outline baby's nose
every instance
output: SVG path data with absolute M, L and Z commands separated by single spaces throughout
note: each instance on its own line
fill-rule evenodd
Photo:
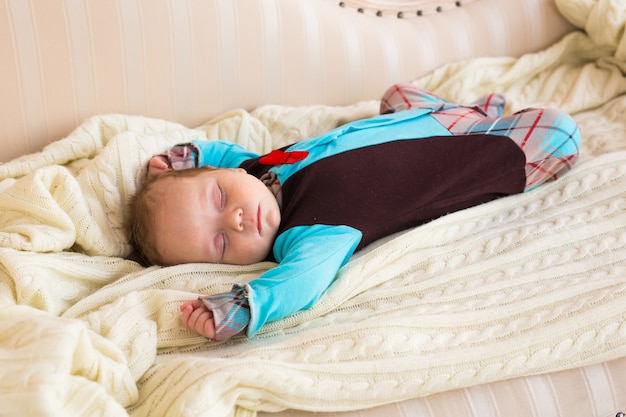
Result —
M 237 208 L 231 212 L 228 220 L 229 222 L 230 227 L 237 231 L 242 231 L 244 227 L 243 220 L 243 211 L 241 208 Z

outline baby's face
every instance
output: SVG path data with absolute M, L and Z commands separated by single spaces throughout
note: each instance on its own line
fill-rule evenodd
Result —
M 167 265 L 186 263 L 219 263 L 241 265 L 254 263 L 266 259 L 272 248 L 281 218 L 277 202 L 273 194 L 260 180 L 241 169 L 218 169 L 199 174 L 193 177 L 165 178 L 158 186 L 163 201 L 155 215 L 156 248 Z

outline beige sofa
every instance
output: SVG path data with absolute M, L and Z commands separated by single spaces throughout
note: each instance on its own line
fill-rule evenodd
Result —
M 65 136 L 90 116 L 110 113 L 133 114 L 161 118 L 194 127 L 226 111 L 240 108 L 251 109 L 264 104 L 299 105 L 346 105 L 377 98 L 393 83 L 415 79 L 445 63 L 480 56 L 516 56 L 548 46 L 572 28 L 550 1 L 538 0 L 521 2 L 492 0 L 466 1 L 458 8 L 453 1 L 417 2 L 404 11 L 405 18 L 397 18 L 397 12 L 384 10 L 383 17 L 376 17 L 377 8 L 365 8 L 361 14 L 348 2 L 342 7 L 334 0 L 308 1 L 144 1 L 138 0 L 106 2 L 89 1 L 67 2 L 54 0 L 27 2 L 5 0 L 0 14 L 2 36 L 0 89 L 2 96 L 0 115 L 0 136 L 5 144 L 0 154 L 0 163 L 39 150 L 46 144 Z M 431 3 L 440 4 L 445 10 L 438 13 Z M 423 17 L 413 15 L 423 8 Z
M 1 0 L 0 23 L 0 414 L 27 416 L 253 416 L 414 417 L 489 416 L 613 417 L 626 408 L 626 147 L 625 10 L 621 2 L 602 0 L 225 0 Z M 179 301 L 228 288 L 271 267 L 266 263 L 242 267 L 195 265 L 147 269 L 129 259 L 131 251 L 122 228 L 125 207 L 142 178 L 147 159 L 174 144 L 195 138 L 231 140 L 260 153 L 376 113 L 380 95 L 395 82 L 414 82 L 454 101 L 467 102 L 492 91 L 505 93 L 508 113 L 531 105 L 558 106 L 572 113 L 584 134 L 579 165 L 568 175 L 535 191 L 456 213 L 374 244 L 352 258 L 317 306 L 265 327 L 256 338 L 213 345 L 180 327 Z

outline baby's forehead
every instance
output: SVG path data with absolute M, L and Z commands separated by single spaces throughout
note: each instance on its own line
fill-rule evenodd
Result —
M 183 173 L 183 171 L 162 173 L 160 177 L 154 179 L 154 181 L 151 185 L 148 194 L 152 194 L 156 198 L 167 198 L 174 195 L 179 196 L 198 192 L 203 188 L 205 184 L 210 184 L 212 176 L 218 175 L 220 171 L 226 171 L 223 169 L 206 169 L 195 168 Z
M 155 180 L 155 185 L 168 186 L 175 185 L 177 181 L 184 182 L 200 182 L 205 181 L 207 177 L 214 175 L 219 170 L 211 169 L 190 169 L 192 170 L 177 171 L 165 173 Z

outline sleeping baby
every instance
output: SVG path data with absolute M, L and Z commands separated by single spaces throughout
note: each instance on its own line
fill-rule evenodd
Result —
M 382 98 L 380 115 L 346 124 L 324 134 L 260 156 L 237 145 L 219 141 L 197 141 L 178 145 L 149 161 L 148 178 L 133 199 L 127 223 L 129 239 L 148 263 L 166 266 L 187 263 L 221 263 L 241 265 L 270 260 L 278 264 L 248 283 L 235 285 L 228 293 L 200 296 L 181 305 L 183 325 L 212 340 L 223 341 L 235 336 L 253 336 L 267 322 L 278 320 L 313 305 L 333 281 L 337 273 L 355 252 L 380 238 L 425 223 L 446 214 L 531 189 L 568 171 L 577 162 L 580 131 L 570 116 L 556 109 L 530 108 L 503 118 L 504 98 L 495 93 L 469 105 L 453 104 L 411 84 L 393 85 Z

